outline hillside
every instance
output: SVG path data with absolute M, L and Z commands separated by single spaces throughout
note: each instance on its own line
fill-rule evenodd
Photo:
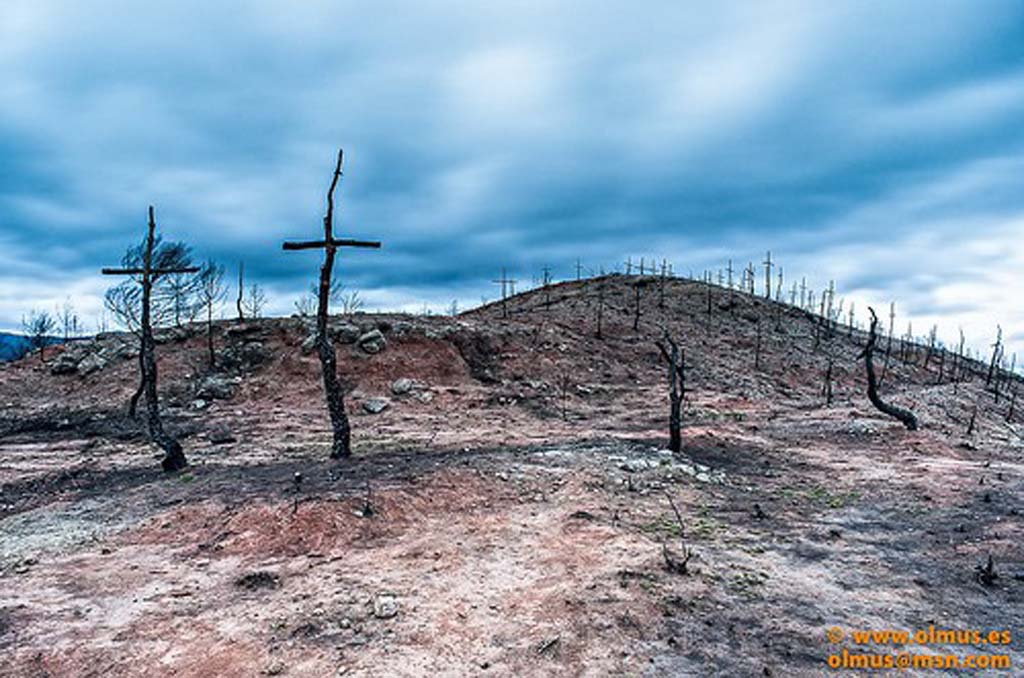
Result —
M 361 314 L 331 321 L 353 425 L 354 459 L 329 462 L 330 436 L 308 318 L 216 323 L 217 370 L 207 365 L 205 326 L 160 331 L 160 391 L 169 428 L 182 437 L 192 468 L 183 475 L 164 477 L 140 425 L 125 413 L 138 376 L 133 337 L 113 334 L 0 366 L 0 652 L 10 657 L 0 675 L 128 675 L 142 663 L 154 675 L 820 675 L 829 655 L 846 646 L 828 643 L 826 628 L 1018 629 L 1023 617 L 1021 417 L 1007 396 L 986 392 L 984 366 L 913 347 L 907 362 L 892 358 L 883 381 L 883 397 L 916 411 L 922 430 L 910 432 L 869 405 L 861 352 L 865 335 L 783 304 L 687 280 L 614 275 L 536 289 L 496 303 L 453 317 Z M 676 458 L 667 451 L 667 371 L 655 344 L 664 327 L 686 352 L 685 452 Z M 685 544 L 693 554 L 686 574 L 669 570 L 665 558 L 681 559 Z M 991 555 L 999 577 L 991 582 L 975 571 Z M 822 391 L 831 360 L 833 400 L 828 407 Z M 1024 666 L 1019 646 L 998 649 Z M 934 652 L 968 653 L 972 648 L 936 646 Z M 634 330 L 638 282 L 641 314 Z

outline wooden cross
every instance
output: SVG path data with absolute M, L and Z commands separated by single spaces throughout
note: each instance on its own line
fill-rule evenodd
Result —
M 766 259 L 764 262 L 765 268 L 765 297 L 769 299 L 771 298 L 771 271 L 773 266 L 771 258 L 771 252 L 767 250 Z
M 727 267 L 728 281 L 728 286 L 730 290 L 733 288 L 733 273 L 734 271 L 731 258 L 730 260 L 729 258 Z
M 351 456 L 350 437 L 350 428 L 344 405 L 342 389 L 337 376 L 336 357 L 333 344 L 330 339 L 327 326 L 334 260 L 338 249 L 342 247 L 369 248 L 380 249 L 380 241 L 365 241 L 348 238 L 335 238 L 333 231 L 334 205 L 334 194 L 342 174 L 344 151 L 339 149 L 335 168 L 327 196 L 327 212 L 323 219 L 324 239 L 308 241 L 285 241 L 282 248 L 287 251 L 314 249 L 324 249 L 325 257 L 320 272 L 318 298 L 316 343 L 320 359 L 328 411 L 331 419 L 334 438 L 330 457 L 337 459 Z
M 494 283 L 501 285 L 501 294 L 503 314 L 503 318 L 507 318 L 507 300 L 509 287 L 511 284 L 514 295 L 514 285 L 516 280 L 507 278 L 506 270 L 503 266 L 500 279 L 491 281 Z
M 543 286 L 545 298 L 545 310 L 550 310 L 551 299 L 549 286 L 552 281 L 550 269 L 547 265 L 542 269 L 543 279 Z
M 582 276 L 582 267 L 581 262 L 579 258 L 577 258 L 576 263 L 576 269 L 577 281 L 581 280 Z
M 142 296 L 140 315 L 140 366 L 143 392 L 146 398 L 147 410 L 147 423 L 151 439 L 165 452 L 162 468 L 168 472 L 181 470 L 188 464 L 179 442 L 164 431 L 160 417 L 157 392 L 157 369 L 151 319 L 151 301 L 153 284 L 161 275 L 198 273 L 200 268 L 188 266 L 161 268 L 152 266 L 156 238 L 155 233 L 156 228 L 154 209 L 151 205 L 148 211 L 148 230 L 142 257 L 142 267 L 104 268 L 100 270 L 103 275 L 116 275 L 141 276 Z

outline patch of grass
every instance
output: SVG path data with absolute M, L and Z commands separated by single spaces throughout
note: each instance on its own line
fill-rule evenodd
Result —
M 821 486 L 818 486 L 806 491 L 806 498 L 813 502 L 820 502 L 824 501 L 828 498 L 829 494 L 827 489 Z
M 761 597 L 761 590 L 768 578 L 767 574 L 763 572 L 740 572 L 730 577 L 729 586 L 730 590 L 749 600 L 755 599 Z
M 831 496 L 828 501 L 829 507 L 835 509 L 842 508 L 859 500 L 861 495 L 856 491 L 851 491 L 849 492 L 836 494 Z
M 861 496 L 859 492 L 855 491 L 832 493 L 826 487 L 818 486 L 811 489 L 805 493 L 805 497 L 809 502 L 820 505 L 830 509 L 837 509 L 842 508 L 858 500 Z
M 651 522 L 640 527 L 642 531 L 653 534 L 664 534 L 676 538 L 682 538 L 682 530 L 673 516 L 666 514 Z
M 195 476 L 191 473 L 185 473 L 179 476 L 179 481 L 186 484 L 195 481 Z
M 708 539 L 713 538 L 720 526 L 716 521 L 708 517 L 701 517 L 695 522 L 691 531 L 695 535 L 703 539 Z

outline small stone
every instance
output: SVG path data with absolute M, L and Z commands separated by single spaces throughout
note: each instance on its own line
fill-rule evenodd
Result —
M 416 382 L 408 378 L 401 378 L 394 381 L 391 386 L 391 390 L 394 395 L 403 395 L 411 392 L 416 386 Z
M 283 674 L 286 670 L 286 666 L 280 662 L 273 662 L 263 669 L 262 674 L 269 676 L 274 676 Z
M 374 397 L 376 398 L 371 398 L 363 402 L 362 406 L 364 411 L 370 414 L 377 414 L 387 409 L 390 405 L 390 400 L 383 397 Z
M 228 427 L 222 425 L 212 428 L 207 436 L 209 442 L 215 445 L 231 444 L 238 441 L 236 438 Z
M 381 619 L 391 618 L 396 616 L 399 609 L 399 605 L 396 597 L 392 594 L 378 594 L 375 598 L 373 603 L 374 611 L 374 616 Z
M 315 349 L 316 345 L 316 340 L 317 338 L 315 334 L 311 334 L 301 344 L 300 350 L 303 355 L 306 355 L 310 353 Z
M 235 388 L 235 384 L 228 378 L 218 375 L 211 375 L 202 381 L 197 389 L 196 396 L 200 399 L 210 400 L 215 399 L 229 399 L 234 396 Z

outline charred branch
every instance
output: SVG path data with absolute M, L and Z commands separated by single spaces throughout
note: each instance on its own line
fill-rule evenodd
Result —
M 914 431 L 918 429 L 917 417 L 909 410 L 883 402 L 878 393 L 878 387 L 873 360 L 877 339 L 877 328 L 878 320 L 873 308 L 869 308 L 871 319 L 868 342 L 861 354 L 864 358 L 868 382 L 868 397 L 871 403 L 880 411 L 901 421 L 908 430 Z

